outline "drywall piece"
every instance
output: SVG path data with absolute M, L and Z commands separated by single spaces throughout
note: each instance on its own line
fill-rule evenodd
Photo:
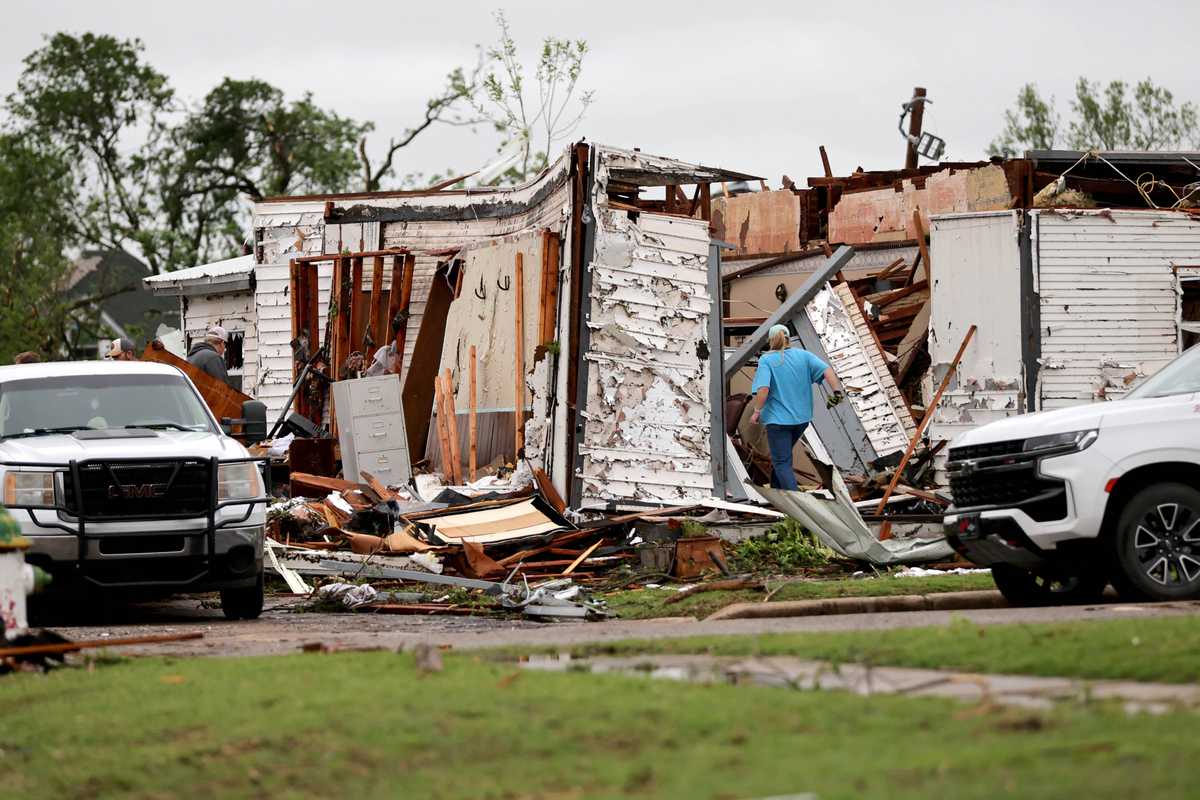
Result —
M 746 193 L 727 198 L 718 195 L 712 199 L 714 237 L 734 245 L 738 255 L 779 254 L 796 252 L 802 249 L 800 235 L 803 211 L 801 196 L 789 189 Z
M 828 237 L 830 241 L 858 244 L 915 239 L 918 234 L 912 225 L 913 210 L 921 211 L 923 224 L 928 229 L 930 214 L 943 214 L 1012 209 L 1013 199 L 1004 169 L 1000 165 L 989 164 L 969 169 L 949 169 L 916 179 L 904 178 L 899 186 L 843 193 L 836 206 L 830 211 L 828 221 Z

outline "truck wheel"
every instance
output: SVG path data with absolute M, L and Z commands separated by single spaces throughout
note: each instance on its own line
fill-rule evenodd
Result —
M 1115 531 L 1107 539 L 1113 584 L 1124 600 L 1177 600 L 1200 597 L 1200 491 L 1185 484 L 1167 483 L 1148 487 L 1135 494 L 1122 509 Z
M 1090 566 L 1079 568 L 1075 573 L 1036 574 L 1010 564 L 997 564 L 992 566 L 992 577 L 999 591 L 1013 606 L 1041 606 L 1079 604 L 1093 602 L 1100 598 L 1108 582 L 1102 570 Z
M 261 615 L 264 603 L 264 580 L 261 571 L 254 587 L 221 590 L 220 594 L 223 613 L 227 619 L 233 620 L 244 619 L 256 619 Z

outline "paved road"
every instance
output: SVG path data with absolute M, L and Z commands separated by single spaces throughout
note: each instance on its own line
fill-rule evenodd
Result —
M 219 610 L 202 607 L 194 598 L 127 607 L 112 625 L 56 626 L 64 636 L 77 640 L 202 631 L 204 639 L 147 647 L 121 648 L 121 652 L 168 655 L 259 655 L 293 653 L 305 644 L 318 642 L 336 648 L 382 647 L 392 650 L 421 641 L 465 649 L 512 645 L 569 645 L 633 638 L 661 638 L 706 635 L 748 635 L 789 632 L 881 629 L 945 625 L 958 618 L 981 624 L 997 624 L 1200 615 L 1200 602 L 1153 604 L 1107 604 L 1043 608 L 905 612 L 793 618 L 702 622 L 687 618 L 646 621 L 613 621 L 589 623 L 546 623 L 466 617 L 418 617 L 355 613 L 341 614 L 298 612 L 299 602 L 275 597 L 261 619 L 251 622 L 224 621 Z

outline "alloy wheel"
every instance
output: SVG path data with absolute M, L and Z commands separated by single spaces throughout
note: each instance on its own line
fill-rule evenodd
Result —
M 1171 502 L 1159 504 L 1147 511 L 1137 525 L 1130 540 L 1136 562 L 1149 579 L 1164 587 L 1181 587 L 1190 585 L 1200 580 L 1200 513 L 1185 504 Z

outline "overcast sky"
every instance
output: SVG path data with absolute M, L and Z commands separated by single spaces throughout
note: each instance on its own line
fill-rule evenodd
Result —
M 835 173 L 902 167 L 904 145 L 896 129 L 899 107 L 916 84 L 926 86 L 933 103 L 926 112 L 926 129 L 948 141 L 947 160 L 982 158 L 1018 88 L 1029 80 L 1056 97 L 1065 113 L 1076 77 L 1135 80 L 1150 75 L 1181 98 L 1200 102 L 1200 72 L 1194 68 L 1200 6 L 1196 0 L 1124 2 L 936 2 L 707 2 L 703 0 L 605 0 L 593 4 L 503 2 L 522 53 L 531 67 L 542 36 L 585 38 L 591 47 L 581 84 L 595 91 L 595 102 L 579 133 L 596 141 L 763 175 L 774 189 L 783 173 L 797 179 L 821 173 L 817 145 L 826 144 Z M 474 45 L 495 41 L 494 4 L 461 2 L 206 0 L 200 2 L 4 0 L 6 28 L 0 63 L 0 87 L 10 93 L 21 70 L 21 59 L 53 31 L 100 32 L 143 39 L 147 57 L 186 99 L 197 100 L 224 76 L 264 78 L 294 96 L 310 90 L 321 105 L 377 125 L 376 145 L 420 118 L 424 101 L 453 66 L 474 63 Z M 472 170 L 486 162 L 498 146 L 494 132 L 444 128 L 429 131 L 401 156 L 400 171 Z

